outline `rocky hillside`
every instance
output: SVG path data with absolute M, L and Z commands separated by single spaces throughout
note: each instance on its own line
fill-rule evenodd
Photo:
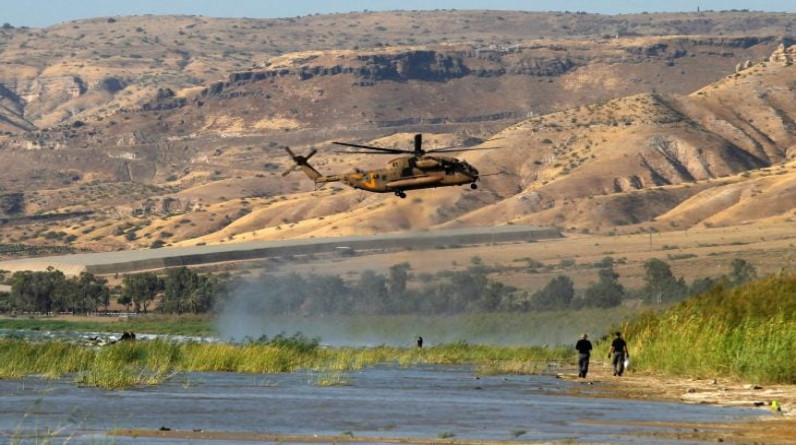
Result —
M 221 19 L 193 16 L 158 16 L 108 17 L 67 22 L 44 29 L 4 27 L 0 33 L 0 109 L 6 109 L 0 114 L 13 113 L 40 128 L 112 114 L 124 109 L 136 109 L 156 96 L 158 89 L 168 88 L 176 92 L 222 80 L 231 72 L 266 66 L 279 56 L 307 51 L 363 50 L 470 43 L 485 59 L 531 40 L 542 40 L 542 46 L 551 46 L 565 65 L 544 60 L 521 70 L 559 70 L 577 62 L 566 54 L 569 49 L 551 43 L 572 38 L 593 41 L 621 38 L 673 36 L 711 36 L 717 39 L 708 44 L 718 56 L 736 59 L 740 57 L 753 58 L 747 50 L 760 41 L 725 43 L 725 38 L 733 36 L 781 36 L 784 29 L 788 34 L 793 19 L 786 14 L 731 11 L 672 14 L 644 14 L 613 16 L 573 13 L 527 13 L 523 12 L 438 10 L 431 12 L 400 12 L 318 15 L 281 19 Z M 636 48 L 636 56 L 653 55 L 663 49 L 652 45 L 652 49 Z M 1 131 L 26 131 L 29 126 L 15 124 Z
M 0 162 L 6 167 L 0 179 L 0 243 L 68 243 L 76 247 L 98 250 L 166 244 L 356 234 L 442 227 L 522 223 L 555 225 L 568 230 L 614 232 L 653 226 L 660 230 L 706 225 L 729 225 L 764 219 L 783 221 L 793 217 L 796 137 L 792 41 L 773 30 L 786 28 L 791 16 L 737 12 L 689 14 L 644 14 L 616 17 L 583 14 L 441 11 L 347 14 L 281 20 L 213 19 L 198 17 L 115 17 L 67 23 L 43 30 L 3 29 L 0 33 Z M 303 175 L 280 176 L 288 164 L 282 145 L 299 151 L 322 150 L 312 165 L 328 173 L 383 165 L 383 157 L 326 153 L 331 139 L 408 147 L 413 132 L 425 132 L 428 147 L 468 144 L 499 136 L 502 149 L 466 154 L 485 176 L 478 192 L 456 188 L 412 192 L 406 200 L 330 186 L 315 191 Z
M 450 189 L 411 193 L 413 200 L 384 199 L 354 191 L 321 191 L 276 202 L 260 208 L 204 239 L 211 243 L 231 238 L 246 239 L 291 236 L 325 236 L 402 230 L 516 223 L 560 226 L 568 230 L 609 232 L 638 230 L 639 224 L 661 230 L 744 223 L 762 220 L 790 221 L 796 214 L 796 145 L 793 68 L 790 63 L 766 62 L 752 66 L 686 96 L 641 94 L 527 119 L 496 134 L 503 149 L 469 154 L 467 158 L 485 173 L 499 173 L 483 178 L 485 191 Z M 728 109 L 728 102 L 739 105 Z

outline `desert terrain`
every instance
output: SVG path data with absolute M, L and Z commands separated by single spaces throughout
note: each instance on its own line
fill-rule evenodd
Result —
M 67 22 L 41 29 L 3 26 L 0 36 L 0 260 L 77 253 L 272 240 L 314 238 L 513 225 L 555 227 L 563 239 L 421 250 L 359 252 L 344 256 L 300 256 L 274 261 L 212 265 L 201 270 L 255 276 L 261 273 L 330 274 L 353 281 L 366 269 L 385 274 L 396 264 L 407 263 L 413 276 L 466 268 L 475 262 L 490 267 L 489 277 L 532 294 L 558 275 L 567 275 L 579 292 L 597 280 L 601 262 L 611 256 L 621 285 L 634 290 L 644 285 L 645 261 L 658 257 L 687 282 L 729 274 L 732 260 L 746 259 L 760 275 L 796 272 L 796 43 L 792 27 L 796 15 L 742 11 L 601 15 L 585 13 L 439 10 L 348 13 L 274 19 L 225 19 L 196 16 L 101 17 Z M 284 148 L 303 154 L 318 150 L 311 164 L 325 175 L 381 167 L 391 158 L 337 149 L 333 141 L 409 149 L 416 133 L 422 133 L 427 148 L 500 146 L 457 155 L 480 170 L 479 188 L 451 187 L 408 192 L 407 198 L 352 189 L 338 183 L 317 187 L 301 173 L 281 174 L 294 166 Z M 722 379 L 700 381 L 630 373 L 619 382 L 595 361 L 591 382 L 620 397 L 746 406 L 778 400 L 786 413 L 780 421 L 733 425 L 679 424 L 691 433 L 662 439 L 786 442 L 791 439 L 795 398 L 792 385 L 764 387 Z M 199 434 L 137 430 L 119 434 L 188 439 L 214 439 Z M 219 440 L 326 441 L 330 438 L 220 436 Z M 629 314 L 648 304 L 629 297 L 622 304 Z
M 170 16 L 106 17 L 68 22 L 43 29 L 4 27 L 0 33 L 0 88 L 2 104 L 0 143 L 0 258 L 176 245 L 386 233 L 443 228 L 522 224 L 557 227 L 570 237 L 694 231 L 702 229 L 791 224 L 796 206 L 794 150 L 794 51 L 790 15 L 739 11 L 609 16 L 588 14 L 442 10 L 438 11 L 335 14 L 271 20 Z M 500 148 L 461 155 L 483 173 L 479 190 L 444 188 L 412 192 L 405 200 L 329 184 L 317 190 L 302 174 L 281 175 L 291 164 L 285 145 L 300 153 L 320 149 L 312 164 L 326 174 L 383 166 L 385 157 L 335 151 L 328 142 L 340 141 L 409 148 L 414 133 L 424 133 L 427 147 L 476 146 L 492 139 Z

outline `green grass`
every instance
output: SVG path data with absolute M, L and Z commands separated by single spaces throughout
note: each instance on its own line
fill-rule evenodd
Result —
M 633 365 L 637 369 L 669 374 L 705 378 L 726 377 L 762 383 L 796 383 L 796 276 L 779 275 L 766 278 L 731 289 L 715 288 L 701 296 L 690 299 L 658 314 L 648 313 L 625 327 Z
M 290 342 L 276 340 L 266 343 L 232 344 L 212 343 L 181 343 L 157 340 L 153 341 L 121 342 L 106 347 L 97 347 L 60 341 L 32 342 L 15 339 L 0 340 L 0 378 L 20 378 L 35 374 L 56 378 L 71 374 L 77 384 L 111 389 L 157 384 L 177 372 L 236 372 L 266 374 L 305 371 L 320 372 L 322 376 L 338 376 L 343 372 L 388 363 L 406 367 L 419 364 L 465 364 L 480 365 L 493 369 L 501 363 L 513 364 L 502 372 L 520 373 L 535 372 L 543 367 L 518 367 L 513 365 L 519 362 L 572 362 L 572 354 L 567 348 L 509 347 L 470 345 L 464 343 L 446 344 L 423 349 L 386 347 L 362 348 L 322 348 L 314 341 L 295 335 Z M 338 384 L 345 379 L 323 378 L 318 383 L 324 385 Z

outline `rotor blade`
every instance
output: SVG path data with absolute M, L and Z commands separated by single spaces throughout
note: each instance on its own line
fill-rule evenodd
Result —
M 438 152 L 436 153 L 445 152 L 453 152 L 473 150 L 483 150 L 497 148 L 502 148 L 498 146 L 491 147 L 473 148 L 473 145 L 464 146 L 460 145 L 458 146 L 453 146 L 441 147 L 424 150 L 425 153 Z M 486 143 L 505 138 L 503 137 L 499 137 L 495 138 L 491 138 L 483 141 L 477 145 L 482 145 Z
M 499 146 L 495 146 L 493 147 L 483 147 L 469 148 L 465 147 L 459 148 L 448 147 L 444 148 L 427 150 L 427 152 L 432 153 L 456 152 L 471 151 L 476 151 L 487 150 L 503 148 Z
M 392 148 L 388 148 L 369 146 L 365 145 L 355 144 L 340 142 L 332 142 L 333 144 L 345 146 L 365 149 L 397 154 L 398 153 L 412 153 L 412 151 Z
M 296 165 L 289 168 L 289 169 L 282 173 L 283 177 L 298 169 L 302 166 L 307 166 L 310 158 L 317 153 L 317 150 L 313 148 L 307 156 L 296 155 L 289 147 L 285 146 L 284 148 L 289 154 Z
M 379 155 L 396 154 L 392 152 L 368 151 L 361 151 L 355 150 L 357 151 L 334 151 L 331 153 L 348 154 L 364 154 Z M 405 152 L 411 154 L 413 152 Z

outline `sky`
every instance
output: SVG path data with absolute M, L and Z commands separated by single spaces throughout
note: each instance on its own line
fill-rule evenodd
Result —
M 755 1 L 725 0 L 669 0 L 654 2 L 647 0 L 473 0 L 381 0 L 377 1 L 353 0 L 116 0 L 0 0 L 0 23 L 8 23 L 13 26 L 44 27 L 71 20 L 124 15 L 163 14 L 198 15 L 214 17 L 238 17 L 261 18 L 293 17 L 319 13 L 388 10 L 479 9 L 538 11 L 580 11 L 607 14 L 650 12 L 689 12 L 698 10 L 717 10 L 746 9 L 758 11 L 796 12 L 796 0 L 759 0 Z

